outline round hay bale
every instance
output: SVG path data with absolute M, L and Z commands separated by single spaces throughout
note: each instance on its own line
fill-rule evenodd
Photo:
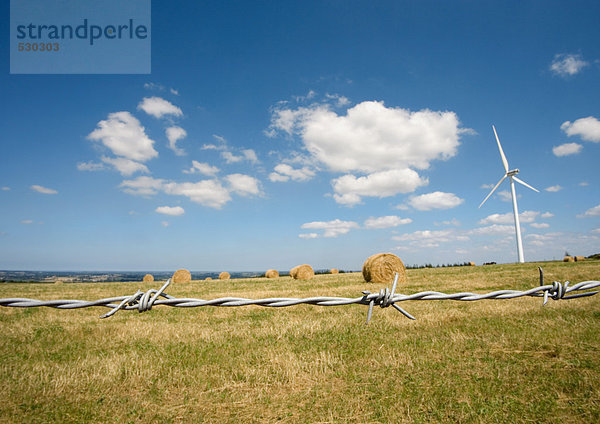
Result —
M 143 282 L 154 282 L 154 278 L 153 275 L 149 274 L 145 274 L 143 278 Z
M 471 262 L 473 261 L 469 262 L 469 266 L 476 266 L 475 262 Z
M 267 278 L 278 278 L 279 276 L 278 270 L 270 269 L 266 271 L 265 276 Z
M 307 280 L 311 278 L 315 275 L 313 269 L 310 265 L 304 264 L 303 265 L 299 265 L 295 267 L 290 270 L 290 276 L 295 279 L 298 279 Z
M 185 269 L 178 269 L 173 275 L 171 281 L 174 283 L 182 283 L 191 281 L 191 272 Z
M 563 258 L 563 262 L 575 262 L 575 258 L 571 256 L 566 256 Z
M 338 274 L 339 272 L 339 270 L 334 268 L 333 267 L 330 271 L 331 274 Z
M 364 281 L 385 284 L 392 284 L 396 271 L 399 275 L 398 283 L 405 283 L 407 280 L 406 269 L 400 258 L 393 254 L 389 253 L 380 253 L 371 256 L 364 262 L 362 270 Z
M 580 262 L 585 260 L 585 257 L 583 256 L 575 256 L 574 259 L 576 262 Z
M 62 284 L 65 283 L 61 280 L 57 280 L 56 279 L 55 284 Z
M 231 277 L 229 273 L 224 271 L 219 274 L 219 279 L 222 280 L 227 280 Z
M 214 279 L 211 277 L 207 277 L 206 276 L 205 281 L 209 281 Z

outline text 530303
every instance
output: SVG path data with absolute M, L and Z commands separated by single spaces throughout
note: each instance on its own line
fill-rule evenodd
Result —
M 34 43 L 18 42 L 18 51 L 32 52 L 54 52 L 59 51 L 60 47 L 59 43 Z

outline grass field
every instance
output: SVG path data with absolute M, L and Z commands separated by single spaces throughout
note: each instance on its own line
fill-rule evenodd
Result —
M 283 308 L 242 307 L 182 309 L 156 306 L 151 312 L 121 311 L 108 320 L 97 319 L 108 309 L 99 307 L 74 310 L 0 308 L 0 382 L 2 389 L 0 422 L 228 422 L 373 423 L 377 422 L 600 423 L 600 296 L 548 303 L 544 308 L 540 298 L 468 302 L 446 301 L 404 302 L 400 304 L 418 319 L 412 322 L 391 308 L 375 310 L 371 323 L 365 327 L 366 306 L 323 307 L 306 305 Z M 573 263 L 524 264 L 409 270 L 409 283 L 396 291 L 407 294 L 425 290 L 487 292 L 500 289 L 526 289 L 538 285 L 537 265 L 543 265 L 547 282 L 600 280 L 600 261 Z M 320 275 L 309 281 L 295 281 L 288 278 L 195 282 L 169 286 L 167 293 L 179 297 L 212 298 L 230 296 L 258 298 L 279 296 L 304 297 L 323 295 L 355 297 L 364 289 L 374 292 L 382 287 L 365 283 L 359 274 Z M 0 298 L 25 297 L 40 299 L 92 299 L 133 294 L 137 289 L 159 288 L 160 284 L 135 282 L 95 284 L 0 284 Z

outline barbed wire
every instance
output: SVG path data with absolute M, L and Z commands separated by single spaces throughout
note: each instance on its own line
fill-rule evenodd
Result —
M 435 300 L 473 301 L 491 299 L 512 299 L 525 296 L 534 297 L 543 297 L 543 306 L 550 298 L 554 300 L 571 299 L 595 295 L 599 291 L 585 292 L 587 290 L 600 287 L 600 281 L 586 281 L 571 285 L 567 280 L 564 284 L 556 281 L 544 286 L 544 274 L 540 266 L 540 286 L 525 291 L 511 290 L 500 290 L 484 294 L 465 292 L 448 294 L 435 291 L 425 291 L 408 295 L 395 293 L 399 276 L 396 272 L 391 291 L 389 288 L 381 289 L 378 294 L 363 290 L 363 296 L 354 298 L 320 296 L 305 298 L 284 298 L 280 297 L 257 299 L 234 297 L 225 297 L 209 300 L 193 298 L 179 298 L 163 293 L 171 282 L 171 278 L 167 280 L 159 290 L 153 289 L 144 292 L 140 290 L 130 296 L 125 296 L 106 298 L 93 301 L 75 300 L 39 300 L 24 298 L 10 298 L 0 299 L 0 306 L 25 308 L 34 307 L 50 307 L 60 309 L 76 309 L 97 306 L 102 306 L 112 309 L 99 318 L 108 318 L 120 310 L 132 310 L 137 309 L 140 313 L 151 310 L 153 306 L 162 305 L 185 308 L 209 306 L 232 307 L 253 305 L 267 307 L 284 307 L 305 304 L 321 306 L 339 306 L 353 304 L 368 305 L 366 324 L 370 323 L 375 305 L 385 308 L 391 306 L 411 320 L 417 319 L 395 303 L 404 301 Z M 567 295 L 567 294 L 580 291 L 584 292 Z

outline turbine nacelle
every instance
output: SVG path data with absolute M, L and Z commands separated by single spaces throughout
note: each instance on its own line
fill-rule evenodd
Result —
M 517 175 L 519 173 L 519 169 L 514 169 L 509 171 L 505 174 L 510 177 Z

